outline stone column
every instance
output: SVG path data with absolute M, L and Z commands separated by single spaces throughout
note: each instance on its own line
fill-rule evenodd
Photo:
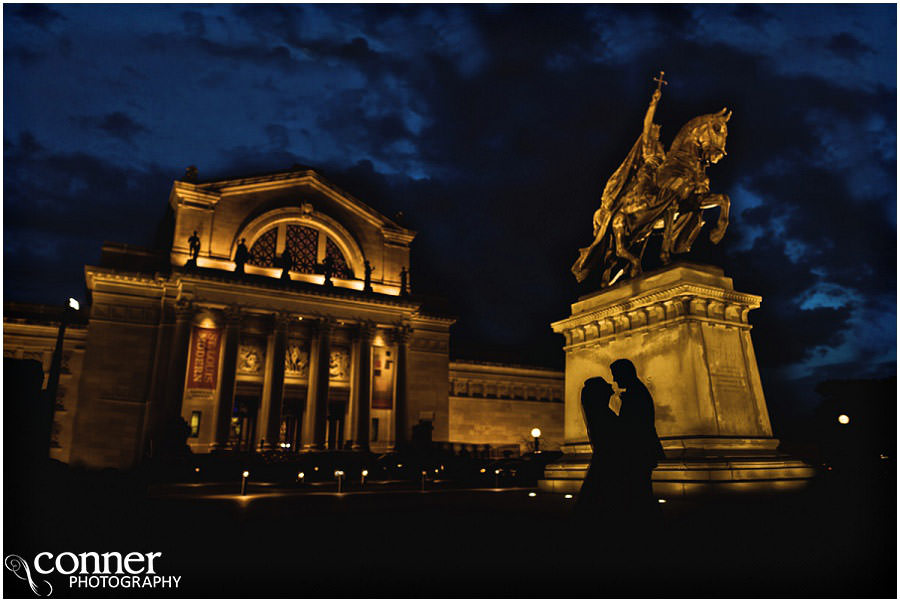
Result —
M 261 430 L 267 449 L 277 449 L 277 443 L 279 439 L 281 422 L 284 386 L 285 360 L 288 327 L 290 315 L 280 311 L 275 316 L 273 355 L 270 370 L 265 376 L 269 383 L 269 396 L 263 402 L 265 424 Z
M 230 436 L 233 410 L 240 323 L 240 307 L 233 305 L 225 309 L 225 332 L 223 366 L 216 419 L 214 449 L 223 449 L 227 447 Z
M 175 302 L 176 321 L 170 350 L 166 384 L 165 407 L 162 418 L 163 424 L 180 416 L 184 389 L 192 322 L 195 308 L 190 301 L 182 299 Z
M 355 451 L 369 451 L 370 439 L 369 427 L 371 400 L 370 380 L 371 370 L 371 345 L 375 330 L 375 324 L 371 322 L 363 322 L 359 327 L 358 335 L 359 345 L 359 359 L 356 373 L 357 379 L 355 384 L 357 405 L 356 410 L 356 439 L 351 447 Z
M 408 385 L 407 368 L 409 345 L 412 329 L 405 324 L 398 327 L 394 332 L 394 340 L 398 345 L 397 353 L 396 396 L 394 411 L 395 433 L 395 449 L 400 449 L 406 446 L 409 439 L 408 400 Z
M 310 348 L 309 380 L 306 411 L 303 421 L 303 436 L 304 450 L 321 450 L 325 449 L 330 357 L 330 340 L 334 325 L 334 321 L 330 318 L 323 318 L 313 326 L 314 336 Z

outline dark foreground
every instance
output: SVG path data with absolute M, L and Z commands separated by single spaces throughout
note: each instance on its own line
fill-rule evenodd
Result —
M 25 497 L 26 506 L 17 508 L 14 495 L 24 496 L 24 488 L 6 479 L 4 552 L 32 560 L 37 552 L 163 552 L 157 563 L 158 574 L 182 576 L 178 589 L 72 589 L 64 575 L 46 575 L 54 587 L 53 597 L 440 597 L 453 596 L 576 597 L 761 597 L 896 597 L 896 501 L 893 463 L 867 476 L 850 474 L 821 479 L 805 494 L 687 502 L 672 500 L 663 505 L 664 524 L 651 539 L 617 541 L 572 516 L 573 500 L 543 493 L 529 498 L 530 489 L 464 490 L 430 484 L 426 494 L 395 483 L 337 496 L 331 486 L 310 487 L 305 494 L 296 488 L 251 486 L 248 497 L 237 496 L 238 484 L 148 489 L 106 475 L 68 475 L 66 485 L 40 486 Z M 5 597 L 34 597 L 26 583 L 4 570 Z

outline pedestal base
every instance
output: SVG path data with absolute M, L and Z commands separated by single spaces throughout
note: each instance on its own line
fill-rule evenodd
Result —
M 574 493 L 580 489 L 591 455 L 581 407 L 581 390 L 586 379 L 600 377 L 613 382 L 609 367 L 615 360 L 628 359 L 635 366 L 638 377 L 650 391 L 655 405 L 655 425 L 667 457 L 653 473 L 654 490 L 661 498 L 719 492 L 779 491 L 803 487 L 816 471 L 811 467 L 776 451 L 779 443 L 773 436 L 750 334 L 749 312 L 760 305 L 762 297 L 735 291 L 731 279 L 716 267 L 680 263 L 628 280 L 616 286 L 583 297 L 571 306 L 571 316 L 552 324 L 553 329 L 566 337 L 565 457 L 546 468 L 542 490 Z
M 669 457 L 654 470 L 652 475 L 654 496 L 668 499 L 708 495 L 796 491 L 805 488 L 815 474 L 815 469 L 803 462 L 772 450 L 749 449 L 724 452 L 719 455 L 705 455 L 688 454 L 675 458 Z M 559 462 L 547 466 L 543 479 L 539 481 L 539 490 L 556 493 L 577 493 L 580 489 L 591 458 L 591 453 L 571 453 L 567 453 Z

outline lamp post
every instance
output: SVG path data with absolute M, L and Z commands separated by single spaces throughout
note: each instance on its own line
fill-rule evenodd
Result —
M 342 470 L 337 470 L 333 473 L 337 480 L 337 493 L 341 493 L 342 478 L 344 475 L 344 471 Z
M 534 439 L 534 453 L 540 453 L 539 446 L 539 439 L 541 435 L 541 430 L 537 426 L 531 430 L 531 435 Z
M 364 486 L 365 484 L 366 477 L 368 476 L 368 470 L 364 468 L 361 472 L 361 486 Z
M 64 343 L 64 339 L 65 331 L 69 321 L 72 317 L 80 308 L 79 302 L 75 299 L 70 297 L 61 315 L 56 344 L 52 358 L 46 393 L 50 405 L 49 420 L 49 426 L 50 430 L 48 444 L 48 456 L 53 442 L 53 427 L 55 418 L 56 402 Z
M 249 475 L 249 471 L 245 470 L 242 474 L 241 493 L 242 496 L 246 495 L 246 491 L 247 483 Z

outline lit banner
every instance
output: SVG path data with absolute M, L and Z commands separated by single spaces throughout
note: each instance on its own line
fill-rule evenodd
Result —
M 195 389 L 215 390 L 217 382 L 221 334 L 220 329 L 211 329 L 194 326 L 192 330 L 190 353 L 188 367 L 188 376 L 187 389 Z
M 389 410 L 393 408 L 393 385 L 395 364 L 395 360 L 392 349 L 385 347 L 373 347 L 373 375 L 372 398 L 372 408 L 377 409 L 387 409 Z

